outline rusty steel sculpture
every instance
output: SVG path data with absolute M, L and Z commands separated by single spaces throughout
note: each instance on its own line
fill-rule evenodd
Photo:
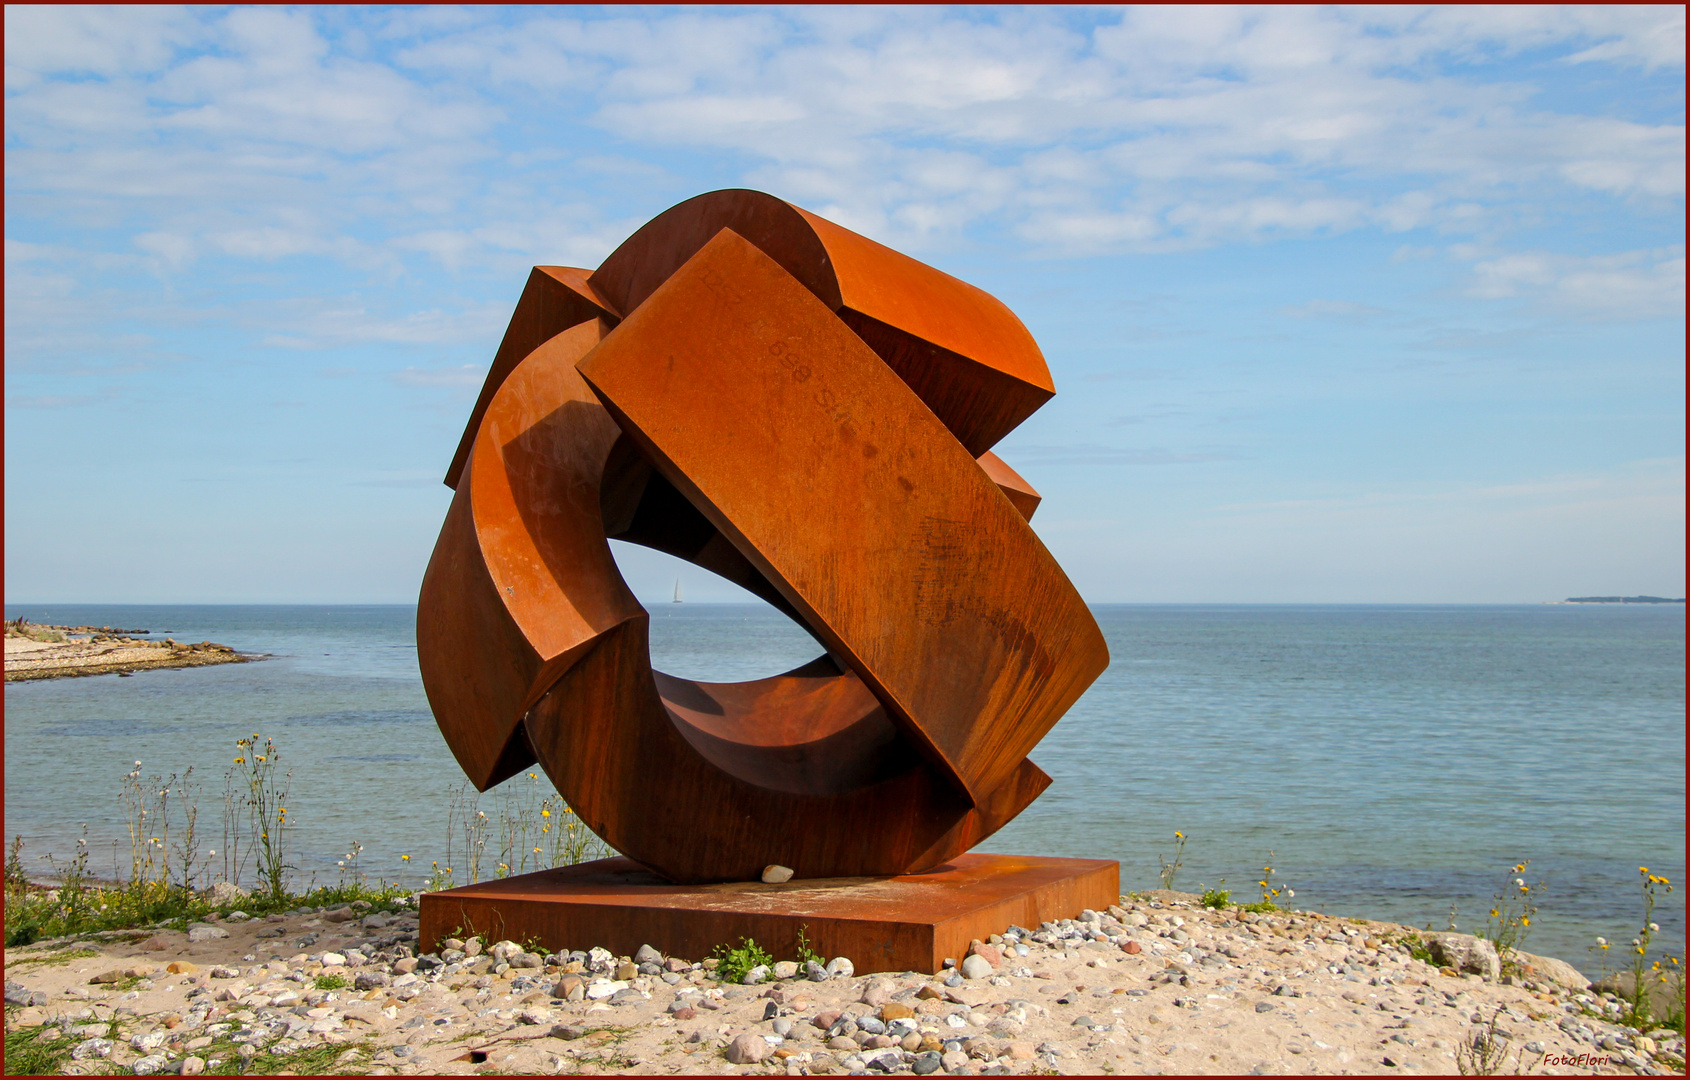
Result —
M 417 650 L 431 708 L 458 763 L 482 791 L 537 762 L 584 822 L 615 849 L 674 883 L 753 880 L 772 862 L 803 878 L 904 874 L 931 869 L 964 852 L 1019 814 L 1051 781 L 1026 755 L 1108 664 L 1106 645 L 1086 605 L 1027 523 L 1040 497 L 989 449 L 1055 393 L 1041 351 L 1014 313 L 986 292 L 759 191 L 726 190 L 675 205 L 633 234 L 596 270 L 536 266 L 519 301 L 445 480 L 456 491 L 420 591 Z M 617 572 L 608 538 L 654 547 L 714 572 L 771 603 L 814 635 L 826 654 L 781 676 L 734 684 L 695 683 L 651 669 L 647 615 Z

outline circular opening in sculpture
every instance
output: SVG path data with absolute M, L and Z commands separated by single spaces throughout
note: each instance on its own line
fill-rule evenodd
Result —
M 805 628 L 755 594 L 670 554 L 612 540 L 612 550 L 624 580 L 650 615 L 650 654 L 653 668 L 675 677 L 711 683 L 732 683 L 773 677 L 814 661 L 825 650 Z M 731 652 L 722 647 L 731 642 Z

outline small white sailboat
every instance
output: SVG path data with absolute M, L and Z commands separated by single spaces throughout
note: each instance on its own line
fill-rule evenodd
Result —
M 682 603 L 681 589 L 678 577 L 675 582 L 672 603 Z

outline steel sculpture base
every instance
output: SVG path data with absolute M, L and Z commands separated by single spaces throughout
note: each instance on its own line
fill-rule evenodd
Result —
M 1075 917 L 1084 909 L 1103 910 L 1119 900 L 1118 862 L 1075 858 L 1044 858 L 969 853 L 929 872 L 888 878 L 802 879 L 778 885 L 750 882 L 674 885 L 621 856 L 426 894 L 421 899 L 420 945 L 432 952 L 445 937 L 479 934 L 491 941 L 539 942 L 549 950 L 603 948 L 629 957 L 644 943 L 667 955 L 700 961 L 719 946 L 751 937 L 777 960 L 796 958 L 800 929 L 818 955 L 849 957 L 857 971 L 940 971 L 945 958 L 961 961 L 972 939 L 984 940 L 1012 924 L 1034 929 L 1043 921 Z

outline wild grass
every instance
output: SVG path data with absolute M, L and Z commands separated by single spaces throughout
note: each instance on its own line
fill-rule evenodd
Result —
M 161 926 L 185 930 L 189 922 L 239 910 L 258 916 L 308 906 L 322 908 L 361 901 L 376 910 L 398 910 L 414 889 L 367 875 L 360 865 L 363 844 L 353 839 L 337 863 L 338 879 L 332 886 L 298 882 L 296 818 L 288 809 L 295 775 L 282 767 L 282 751 L 274 739 L 255 734 L 235 740 L 235 752 L 223 776 L 220 831 L 209 834 L 218 847 L 201 850 L 207 836 L 200 814 L 201 785 L 192 768 L 178 773 L 147 775 L 139 761 L 121 778 L 117 800 L 119 835 L 128 837 L 127 875 L 114 849 L 112 878 L 100 882 L 92 874 L 86 823 L 69 859 L 42 855 L 56 888 L 32 883 L 21 837 L 14 838 L 7 854 L 4 879 L 5 945 L 11 949 L 46 939 L 78 938 L 114 930 Z M 447 799 L 446 869 L 436 860 L 427 889 L 454 885 L 453 865 L 465 866 L 468 883 L 603 857 L 613 852 L 583 825 L 566 802 L 534 773 L 486 798 L 465 786 Z M 208 891 L 218 881 L 240 886 L 240 890 Z
M 71 1052 L 82 1040 L 79 1036 L 62 1033 L 53 1038 L 42 1038 L 43 1029 L 36 1027 L 8 1027 L 4 1035 L 4 1070 L 6 1075 L 49 1075 L 59 1073 L 70 1058 Z
M 5 632 L 7 637 L 19 637 L 43 643 L 64 643 L 67 639 L 63 632 L 55 629 L 31 624 L 21 616 L 5 623 Z

